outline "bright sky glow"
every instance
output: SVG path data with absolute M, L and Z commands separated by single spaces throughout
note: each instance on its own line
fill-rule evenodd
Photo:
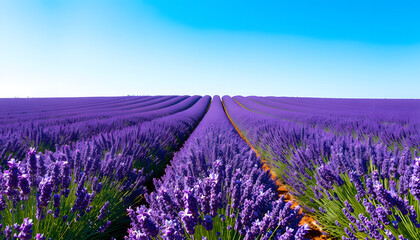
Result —
M 265 1 L 243 0 L 222 1 L 170 0 L 148 0 L 142 1 L 122 0 L 2 0 L 0 4 L 0 97 L 28 97 L 93 96 L 177 94 L 261 95 L 315 97 L 411 98 L 420 98 L 420 4 L 416 1 L 377 1 L 347 0 L 293 1 L 269 0 Z

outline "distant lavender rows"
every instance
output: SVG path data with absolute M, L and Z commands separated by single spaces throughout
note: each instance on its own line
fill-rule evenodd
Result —
M 184 96 L 168 96 L 156 97 L 128 97 L 112 98 L 113 102 L 105 98 L 98 98 L 92 103 L 93 100 L 88 98 L 85 102 L 81 102 L 79 98 L 67 99 L 0 99 L 0 105 L 5 109 L 0 118 L 4 119 L 0 127 L 0 159 L 11 153 L 15 157 L 20 158 L 24 157 L 26 151 L 31 145 L 42 151 L 47 150 L 54 150 L 56 145 L 61 145 L 70 144 L 79 140 L 88 139 L 96 135 L 106 133 L 116 129 L 123 129 L 130 126 L 139 126 L 141 123 L 179 112 L 188 108 L 198 101 L 199 96 L 188 97 Z M 95 102 L 98 106 L 92 109 Z M 62 103 L 62 109 L 57 109 L 60 105 Z M 31 110 L 31 104 L 36 111 Z M 26 119 L 34 119 L 29 121 Z
M 251 111 L 266 116 L 323 128 L 328 128 L 329 130 L 344 133 L 353 132 L 359 136 L 378 137 L 383 141 L 388 143 L 405 141 L 408 145 L 416 146 L 420 145 L 420 138 L 418 133 L 420 128 L 420 100 L 406 99 L 385 99 L 381 100 L 369 99 L 331 99 L 309 98 L 247 97 L 237 96 L 233 98 L 238 104 Z
M 299 201 L 335 236 L 345 239 L 397 239 L 415 239 L 420 233 L 419 229 L 418 206 L 420 182 L 418 166 L 420 161 L 419 157 L 420 137 L 419 122 L 420 100 L 360 100 L 258 97 L 232 97 L 224 96 L 223 101 L 227 112 L 234 123 L 255 148 L 257 148 L 270 163 L 273 169 Z

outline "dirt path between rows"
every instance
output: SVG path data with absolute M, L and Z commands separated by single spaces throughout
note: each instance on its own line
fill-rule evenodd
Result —
M 321 226 L 317 224 L 315 219 L 311 217 L 307 212 L 301 221 L 299 225 L 308 224 L 310 228 L 308 233 L 305 237 L 315 240 L 325 240 L 332 239 L 328 235 L 328 233 L 322 230 Z M 277 186 L 277 190 L 280 196 L 284 196 L 285 201 L 293 201 L 292 209 L 293 208 L 298 205 L 293 196 L 289 192 L 285 185 L 281 183 L 279 179 L 276 175 L 271 169 L 266 160 L 261 158 L 261 161 L 263 164 L 262 168 L 266 171 L 270 171 L 271 178 L 275 181 Z M 262 156 L 250 143 L 242 134 L 241 132 L 234 123 L 228 114 L 224 107 L 225 112 L 231 123 L 234 126 L 238 133 L 242 138 L 250 147 L 256 154 L 258 156 Z M 302 209 L 301 211 L 303 211 L 303 207 Z

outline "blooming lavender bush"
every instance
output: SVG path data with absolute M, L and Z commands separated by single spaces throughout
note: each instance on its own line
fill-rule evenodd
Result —
M 123 216 L 122 212 L 126 206 L 124 199 L 133 194 L 140 194 L 144 192 L 144 176 L 141 171 L 133 170 L 129 168 L 119 168 L 105 176 L 105 169 L 83 169 L 79 174 L 70 166 L 68 157 L 61 152 L 53 154 L 59 157 L 54 163 L 50 157 L 42 154 L 36 155 L 33 149 L 28 154 L 27 161 L 20 162 L 13 159 L 8 162 L 8 169 L 1 172 L 0 207 L 1 222 L 6 239 L 13 237 L 15 233 L 20 239 L 30 239 L 38 233 L 53 239 L 60 239 L 87 238 L 97 235 L 106 230 L 108 219 L 117 220 Z M 121 173 L 128 177 L 123 181 L 118 181 L 116 173 Z M 81 157 L 79 149 L 71 157 L 77 158 Z M 128 163 L 129 159 L 118 159 L 122 163 Z M 110 156 L 106 158 L 118 158 L 118 156 Z M 137 184 L 127 185 L 132 182 Z
M 354 124 L 351 131 L 340 129 L 346 118 L 350 126 L 352 117 L 341 117 L 339 122 L 334 122 L 334 118 L 320 116 L 314 124 L 312 116 L 305 119 L 304 114 L 297 116 L 296 111 L 289 113 L 283 111 L 282 119 L 267 116 L 246 110 L 234 102 L 232 98 L 224 97 L 224 103 L 228 113 L 242 132 L 272 166 L 277 174 L 288 187 L 292 194 L 303 204 L 305 209 L 318 219 L 333 236 L 349 239 L 416 239 L 420 234 L 417 214 L 419 203 L 417 197 L 420 184 L 417 178 L 418 152 L 419 126 L 416 119 L 407 119 L 401 114 L 401 120 L 387 116 L 374 118 L 366 131 L 365 126 Z M 399 136 L 388 133 L 374 134 L 379 132 L 371 130 L 380 118 L 387 119 L 387 124 L 395 122 L 394 127 L 400 127 L 402 131 L 394 130 Z M 258 110 L 257 106 L 246 105 L 254 110 Z M 410 131 L 405 131 L 406 126 L 410 127 Z
M 205 117 L 180 151 L 175 156 L 166 170 L 163 179 L 155 181 L 156 191 L 145 195 L 150 208 L 144 206 L 134 209 L 127 209 L 132 222 L 126 239 L 294 239 L 303 239 L 308 229 L 307 225 L 298 226 L 303 216 L 298 205 L 292 209 L 292 202 L 287 202 L 278 196 L 275 183 L 271 178 L 269 173 L 263 170 L 260 161 L 237 133 L 225 115 L 219 98 L 215 97 L 209 110 Z

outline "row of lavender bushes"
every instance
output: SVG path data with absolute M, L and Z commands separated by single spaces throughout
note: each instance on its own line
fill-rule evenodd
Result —
M 28 109 L 23 112 L 19 112 L 7 114 L 5 118 L 0 126 L 0 158 L 3 159 L 11 155 L 16 158 L 23 158 L 30 145 L 43 152 L 46 150 L 56 151 L 56 145 L 63 146 L 61 145 L 70 144 L 82 140 L 87 140 L 99 134 L 102 134 L 117 130 L 125 129 L 130 126 L 137 127 L 144 122 L 170 115 L 184 110 L 190 107 L 197 102 L 200 98 L 199 96 L 163 96 L 161 97 L 139 97 L 116 99 L 112 101 L 94 108 L 86 103 L 82 105 L 71 105 L 66 108 L 65 105 L 55 111 L 50 105 L 45 106 L 41 112 L 35 107 L 36 111 Z M 35 102 L 29 101 L 22 106 L 16 103 L 8 105 L 22 108 L 35 106 Z M 0 106 L 7 106 L 3 101 L 0 101 Z M 112 102 L 124 100 L 116 105 Z M 42 112 L 46 112 L 43 116 Z
M 305 239 L 305 235 L 308 230 L 308 225 L 299 225 L 303 215 L 299 206 L 292 208 L 292 202 L 287 202 L 277 194 L 275 182 L 271 178 L 269 172 L 265 172 L 259 159 L 246 143 L 242 139 L 231 124 L 225 114 L 219 97 L 215 96 L 213 100 L 209 111 L 179 152 L 176 153 L 161 180 L 154 180 L 156 191 L 145 195 L 149 207 L 144 206 L 127 210 L 132 222 L 126 239 L 251 239 Z
M 230 97 L 223 97 L 224 104 L 229 115 L 240 130 L 270 163 L 277 174 L 297 199 L 333 236 L 348 239 L 417 239 L 420 234 L 419 214 L 420 184 L 420 161 L 417 140 L 419 136 L 418 119 L 402 118 L 402 124 L 388 122 L 383 124 L 393 124 L 402 128 L 410 126 L 409 131 L 394 131 L 406 133 L 391 139 L 387 133 L 374 135 L 375 131 L 369 131 L 366 135 L 363 128 L 348 132 L 342 130 L 330 131 L 332 129 L 339 129 L 346 120 L 343 116 L 335 124 L 332 118 L 319 116 L 318 123 L 327 122 L 330 128 L 325 128 L 326 124 L 313 124 L 312 118 L 307 121 L 301 117 L 297 120 L 285 113 L 281 119 L 247 110 Z M 358 124 L 352 125 L 352 118 L 348 117 L 349 124 L 356 128 Z M 327 103 L 334 100 L 323 100 Z M 393 116 L 396 120 L 399 116 Z M 258 109 L 255 105 L 253 110 Z
M 69 145 L 57 145 L 56 151 L 37 152 L 32 148 L 23 159 L 16 160 L 12 158 L 7 159 L 7 164 L 0 172 L 0 233 L 6 239 L 101 239 L 121 236 L 125 234 L 127 229 L 123 222 L 129 220 L 125 209 L 139 201 L 147 190 L 145 186 L 150 185 L 152 177 L 155 177 L 173 155 L 174 150 L 178 150 L 194 129 L 206 112 L 211 97 L 206 96 L 200 99 L 192 106 L 172 115 L 133 126 L 120 129 L 111 129 L 107 133 L 94 136 L 86 140 L 80 140 Z
M 413 147 L 420 145 L 420 137 L 418 133 L 420 126 L 420 118 L 419 100 L 409 99 L 384 99 L 380 100 L 368 99 L 338 99 L 304 98 L 268 97 L 257 97 L 253 96 L 249 97 L 235 96 L 234 100 L 241 105 L 250 110 L 265 115 L 279 118 L 291 122 L 308 126 L 319 128 L 337 135 L 351 133 L 356 138 L 371 138 L 376 141 L 380 141 L 387 145 L 393 145 L 395 144 Z

